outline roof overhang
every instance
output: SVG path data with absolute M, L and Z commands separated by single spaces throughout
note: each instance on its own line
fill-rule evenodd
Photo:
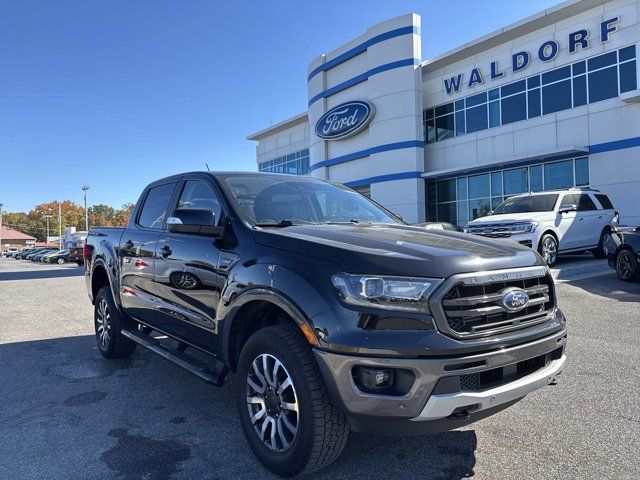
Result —
M 470 166 L 464 169 L 458 168 L 443 169 L 431 172 L 426 172 L 421 175 L 424 178 L 430 178 L 434 179 L 444 177 L 453 177 L 457 176 L 483 173 L 500 167 L 509 168 L 526 165 L 539 162 L 544 162 L 586 155 L 590 152 L 588 146 L 566 146 L 546 151 L 535 152 L 525 156 L 521 156 L 498 159 L 486 164 Z
M 308 122 L 308 112 L 303 113 L 298 115 L 290 118 L 264 129 L 252 134 L 247 137 L 248 140 L 258 141 L 266 137 L 272 136 L 285 130 L 307 122 Z

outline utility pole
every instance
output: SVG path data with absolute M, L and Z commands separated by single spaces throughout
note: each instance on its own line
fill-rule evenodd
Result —
M 3 205 L 4 204 L 0 203 L 0 251 L 2 251 L 2 231 L 3 213 Z
M 87 185 L 85 185 L 81 188 L 84 192 L 84 199 L 85 219 L 85 230 L 87 234 L 89 229 L 88 224 L 88 220 L 87 199 L 87 191 L 91 188 Z
M 58 212 L 59 220 L 58 224 L 59 230 L 59 249 L 62 250 L 62 232 L 61 209 L 61 204 L 62 203 L 58 202 Z

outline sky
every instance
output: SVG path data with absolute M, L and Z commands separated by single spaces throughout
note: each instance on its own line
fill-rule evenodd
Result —
M 28 211 L 41 202 L 68 199 L 82 204 L 82 185 L 89 184 L 89 205 L 103 203 L 116 207 L 135 201 L 146 184 L 158 178 L 185 171 L 206 170 L 205 163 L 213 170 L 256 170 L 255 143 L 247 140 L 247 135 L 307 110 L 306 70 L 310 61 L 363 33 L 368 27 L 392 17 L 412 12 L 422 15 L 422 59 L 430 58 L 556 4 L 558 0 L 503 1 L 499 0 L 430 0 L 302 1 L 266 0 L 255 1 L 171 0 L 0 0 L 0 200 L 6 211 Z

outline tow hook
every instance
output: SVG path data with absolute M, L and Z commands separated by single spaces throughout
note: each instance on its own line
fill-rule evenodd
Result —
M 554 386 L 558 384 L 558 378 L 555 374 L 554 376 L 549 376 L 547 379 L 547 384 L 551 386 Z

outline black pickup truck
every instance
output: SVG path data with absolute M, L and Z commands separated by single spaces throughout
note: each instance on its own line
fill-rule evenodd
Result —
M 99 350 L 106 359 L 130 356 L 140 344 L 214 385 L 222 385 L 230 371 L 236 373 L 235 387 L 240 424 L 253 453 L 273 472 L 285 476 L 312 472 L 334 461 L 343 450 L 350 430 L 386 434 L 417 435 L 457 428 L 500 411 L 537 389 L 555 382 L 565 364 L 566 323 L 557 305 L 553 281 L 543 260 L 531 249 L 452 231 L 407 226 L 400 218 L 347 187 L 312 178 L 256 173 L 216 173 L 194 172 L 157 180 L 143 191 L 127 228 L 92 228 L 84 252 L 87 289 L 95 307 L 94 322 Z

